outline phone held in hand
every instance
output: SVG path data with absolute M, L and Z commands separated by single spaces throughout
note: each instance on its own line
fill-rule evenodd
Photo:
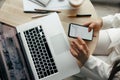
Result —
M 89 33 L 88 28 L 88 27 L 77 24 L 73 23 L 70 23 L 69 25 L 68 36 L 72 38 L 77 38 L 79 35 L 82 39 L 91 41 L 93 38 L 93 31 L 92 29 Z

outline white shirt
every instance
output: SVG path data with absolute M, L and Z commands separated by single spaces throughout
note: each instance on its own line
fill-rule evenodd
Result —
M 119 14 L 111 15 L 101 18 L 103 19 L 103 28 L 104 26 L 108 28 L 112 27 L 111 28 L 113 29 L 108 29 L 107 31 L 110 38 L 111 42 L 108 48 L 113 50 L 111 51 L 109 56 L 108 56 L 106 60 L 108 61 L 104 61 L 91 55 L 88 60 L 84 66 L 86 68 L 92 72 L 96 75 L 98 79 L 96 80 L 107 80 L 110 74 L 111 68 L 112 68 L 111 66 L 115 59 L 118 58 L 120 59 L 120 36 L 119 38 L 120 34 L 120 29 L 118 30 L 113 28 L 117 28 L 120 27 L 120 12 Z M 114 80 L 120 80 L 120 75 L 119 75 L 115 77 Z M 117 36 L 114 35 L 119 35 Z M 90 74 L 85 74 L 88 75 Z M 94 78 L 93 80 L 95 80 Z

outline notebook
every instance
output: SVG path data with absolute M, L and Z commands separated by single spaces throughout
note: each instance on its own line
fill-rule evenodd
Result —
M 28 0 L 31 1 L 41 6 L 46 7 L 51 0 Z
M 54 10 L 64 10 L 69 9 L 73 9 L 75 8 L 71 7 L 68 1 L 69 0 L 51 0 L 46 7 L 44 7 L 41 5 L 37 3 L 33 0 L 23 0 L 23 8 L 24 12 L 28 12 L 35 11 L 34 9 L 41 9 Z M 44 0 L 44 1 L 45 1 L 46 0 Z
M 20 25 L 16 27 L 17 31 L 18 38 L 21 44 L 22 48 L 25 58 L 25 60 L 28 66 L 28 70 L 30 74 L 32 80 L 61 80 L 72 75 L 79 73 L 80 71 L 78 64 L 76 63 L 76 59 L 72 56 L 69 50 L 69 44 L 68 40 L 61 23 L 57 14 L 58 13 L 53 13 L 45 17 L 37 19 L 27 23 Z

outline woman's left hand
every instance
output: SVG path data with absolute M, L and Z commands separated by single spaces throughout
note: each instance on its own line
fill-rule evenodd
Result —
M 83 24 L 84 26 L 88 26 L 89 27 L 88 29 L 89 33 L 93 28 L 94 32 L 97 31 L 98 31 L 102 28 L 103 24 L 103 20 L 101 19 L 99 19 L 95 21 L 89 21 Z M 96 36 L 95 33 L 94 36 Z

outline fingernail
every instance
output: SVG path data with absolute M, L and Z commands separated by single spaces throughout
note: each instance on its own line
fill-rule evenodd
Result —
M 91 32 L 91 29 L 88 29 L 88 32 Z

